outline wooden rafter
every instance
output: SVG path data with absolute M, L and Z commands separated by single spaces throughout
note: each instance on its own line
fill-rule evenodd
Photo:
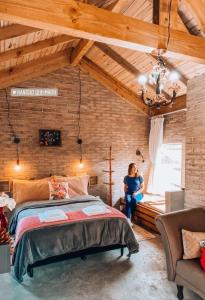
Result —
M 168 27 L 169 19 L 169 10 L 170 0 L 153 0 L 153 23 L 158 25 L 162 25 Z M 178 11 L 178 0 L 172 0 L 171 6 L 170 17 L 170 25 L 172 28 L 186 32 L 188 32 L 188 30 L 181 19 L 181 18 Z
M 150 115 L 153 116 L 160 115 L 164 115 L 172 113 L 183 110 L 186 110 L 186 95 L 182 95 L 184 96 L 177 97 L 172 106 L 166 106 L 162 107 L 159 109 L 153 109 L 150 111 Z
M 49 0 L 45 2 L 40 0 L 6 0 L 8 1 L 0 0 L 0 18 L 30 26 L 59 32 L 70 35 L 86 39 L 93 40 L 122 47 L 133 49 L 144 52 L 150 52 L 158 47 L 159 41 L 166 38 L 167 34 L 167 30 L 164 26 L 152 24 L 123 15 L 121 15 L 90 5 L 71 0 L 67 1 L 61 0 Z M 205 39 L 191 35 L 181 31 L 170 29 L 170 39 L 169 48 L 166 55 L 180 59 L 188 59 L 200 63 L 205 63 Z
M 95 43 L 94 45 L 104 53 L 117 63 L 123 68 L 136 77 L 138 77 L 141 73 L 138 69 L 131 64 L 120 55 L 117 52 L 107 45 L 100 43 Z M 148 83 L 149 88 L 153 91 L 153 87 L 152 85 Z M 169 95 L 165 92 L 163 93 L 167 96 Z
M 105 71 L 97 65 L 87 58 L 84 57 L 79 63 L 79 67 L 91 77 L 95 79 L 95 80 L 99 82 L 114 93 L 122 98 L 127 102 L 132 105 L 140 111 L 145 114 L 148 115 L 149 111 L 149 109 L 135 93 L 130 90 L 124 85 L 119 81 Z
M 62 68 L 69 64 L 69 55 L 68 50 L 66 50 L 49 56 L 40 58 L 27 63 L 21 64 L 9 69 L 0 71 L 0 88 L 5 88 L 7 87 L 16 85 L 28 80 L 35 78 L 54 71 L 60 68 Z
M 71 55 L 71 63 L 73 66 L 77 65 L 85 54 L 91 49 L 94 44 L 94 41 L 81 39 L 77 46 L 73 51 Z M 127 0 L 119 0 L 113 3 L 108 7 L 106 9 L 110 10 L 110 11 L 118 13 L 127 2 Z
M 4 52 L 0 53 L 0 63 L 3 63 L 12 59 L 16 59 L 32 53 L 32 54 L 38 51 L 44 50 L 44 49 L 52 47 L 57 45 L 71 42 L 76 39 L 74 37 L 70 37 L 66 35 L 60 35 L 62 36 L 52 37 L 52 38 L 37 42 L 33 44 L 26 46 L 21 47 Z
M 18 24 L 13 24 L 6 27 L 0 28 L 0 41 L 11 39 L 20 36 L 25 35 L 30 33 L 39 31 L 40 29 L 30 27 Z
M 85 54 L 90 50 L 94 43 L 94 41 L 81 39 L 78 44 L 76 48 L 74 49 L 73 50 L 71 56 L 71 64 L 74 66 L 76 66 L 80 61 Z
M 95 43 L 94 46 L 95 46 L 117 63 L 123 68 L 135 76 L 139 76 L 140 74 L 139 70 L 137 69 L 125 59 L 123 57 L 110 47 L 108 45 L 100 43 Z

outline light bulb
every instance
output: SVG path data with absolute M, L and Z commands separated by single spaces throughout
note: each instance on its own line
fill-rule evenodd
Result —
M 164 88 L 164 84 L 160 84 L 160 91 L 161 93 Z
M 138 83 L 143 86 L 147 83 L 147 76 L 145 75 L 140 75 L 138 79 Z
M 173 82 L 174 83 L 178 81 L 180 77 L 179 73 L 175 71 L 172 71 L 169 75 L 169 80 Z
M 15 167 L 15 169 L 17 172 L 21 170 L 21 166 L 18 164 L 16 164 Z
M 82 159 L 80 159 L 79 167 L 81 170 L 84 166 L 84 164 L 82 160 Z

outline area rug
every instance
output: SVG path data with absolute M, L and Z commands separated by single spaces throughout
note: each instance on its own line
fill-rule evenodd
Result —
M 151 239 L 156 238 L 156 236 L 143 228 L 139 226 L 134 224 L 133 226 L 133 230 L 135 234 L 136 238 L 138 242 Z

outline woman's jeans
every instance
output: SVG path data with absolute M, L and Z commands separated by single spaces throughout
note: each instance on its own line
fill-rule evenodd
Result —
M 125 193 L 125 198 L 126 206 L 125 213 L 128 218 L 131 219 L 131 217 L 135 210 L 138 202 L 140 202 L 143 198 L 143 194 L 141 193 L 136 195 Z

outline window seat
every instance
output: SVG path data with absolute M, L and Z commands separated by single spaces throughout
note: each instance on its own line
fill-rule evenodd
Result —
M 160 213 L 165 213 L 166 209 L 165 208 L 165 197 L 163 196 L 151 194 L 144 194 L 144 198 L 143 199 L 140 203 L 140 205 L 147 206 L 152 208 Z
M 142 200 L 137 206 L 134 216 L 134 221 L 140 225 L 140 224 L 156 232 L 158 232 L 158 231 L 155 224 L 155 220 L 156 216 L 160 215 L 164 213 L 165 213 L 165 197 L 157 195 L 149 194 L 144 194 L 143 202 Z

